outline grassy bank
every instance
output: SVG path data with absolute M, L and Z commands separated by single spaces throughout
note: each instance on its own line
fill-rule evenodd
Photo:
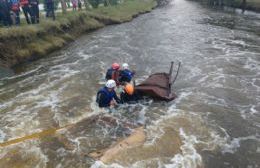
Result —
M 248 1 L 247 4 L 247 9 L 254 10 L 260 12 L 260 1 L 258 0 L 246 0 Z
M 243 0 L 196 0 L 194 1 L 199 1 L 205 3 L 205 4 L 214 5 L 219 5 L 228 6 L 236 8 L 243 8 Z M 260 12 L 260 0 L 246 0 L 245 9 L 248 10 L 252 10 L 258 12 Z
M 260 12 L 260 1 L 258 0 L 246 0 L 246 2 L 245 9 L 250 10 L 256 11 Z M 227 6 L 229 6 L 237 8 L 243 8 L 243 0 L 223 0 L 223 4 Z
M 59 14 L 56 21 L 54 21 L 43 19 L 41 23 L 37 25 L 26 25 L 18 27 L 4 28 L 0 28 L 0 66 L 10 67 L 25 61 L 34 59 L 45 56 L 53 51 L 61 48 L 68 43 L 72 41 L 82 34 L 105 26 L 105 25 L 116 24 L 126 22 L 131 20 L 139 14 L 151 11 L 156 5 L 156 0 L 127 0 L 121 4 L 116 6 L 104 7 L 100 7 L 96 9 L 86 11 L 76 12 L 69 12 L 64 15 Z

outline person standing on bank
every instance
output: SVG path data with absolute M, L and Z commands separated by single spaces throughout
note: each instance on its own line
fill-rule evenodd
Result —
M 39 23 L 39 0 L 29 0 L 30 8 L 32 15 L 32 23 Z
M 82 9 L 82 4 L 81 0 L 78 0 L 78 10 L 81 11 Z
M 0 21 L 2 21 L 3 25 L 6 26 L 10 26 L 12 25 L 12 21 L 10 15 L 10 7 L 7 1 L 8 0 L 0 0 Z
M 45 0 L 46 10 L 46 17 L 52 17 L 54 21 L 55 19 L 54 4 L 54 0 Z
M 73 9 L 71 10 L 76 11 L 77 9 L 78 1 L 76 0 L 71 0 Z
M 33 16 L 31 11 L 30 8 L 29 0 L 20 0 L 20 4 L 22 8 L 24 15 L 26 19 L 27 24 L 29 24 L 33 23 L 32 16 Z
M 20 7 L 19 0 L 10 0 L 9 2 L 11 11 L 10 14 L 11 12 L 11 17 L 14 25 L 20 25 Z
M 99 107 L 105 107 L 110 108 L 108 107 L 113 107 L 117 104 L 121 103 L 121 101 L 118 97 L 115 91 L 116 83 L 115 81 L 110 79 L 110 80 L 107 81 L 104 87 L 103 87 L 98 91 L 96 101 L 97 102 Z

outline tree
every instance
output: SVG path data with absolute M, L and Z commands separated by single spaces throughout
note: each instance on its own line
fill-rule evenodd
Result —
M 64 0 L 59 0 L 61 1 L 62 13 L 65 14 L 67 10 L 67 8 L 66 1 Z

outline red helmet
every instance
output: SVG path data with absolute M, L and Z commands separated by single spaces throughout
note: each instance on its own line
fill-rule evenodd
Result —
M 113 63 L 112 65 L 112 69 L 117 70 L 121 67 L 120 66 L 118 63 Z

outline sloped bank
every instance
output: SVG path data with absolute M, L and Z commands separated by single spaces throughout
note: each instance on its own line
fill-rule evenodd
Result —
M 78 12 L 70 12 L 65 15 L 59 16 L 56 21 L 44 20 L 38 25 L 29 25 L 18 27 L 4 28 L 0 29 L 0 66 L 7 67 L 11 67 L 20 63 L 43 57 L 52 52 L 61 48 L 78 37 L 84 33 L 92 31 L 103 27 L 107 25 L 116 24 L 131 21 L 135 17 L 143 13 L 150 12 L 157 4 L 156 0 L 126 0 L 124 3 L 116 6 L 106 7 L 101 7 L 97 9 L 93 10 Z
M 205 4 L 212 6 L 222 6 L 226 7 L 239 8 L 243 10 L 249 10 L 254 11 L 259 13 L 260 11 L 260 1 L 258 0 L 227 0 L 194 0 L 192 1 L 197 1 L 202 3 Z

